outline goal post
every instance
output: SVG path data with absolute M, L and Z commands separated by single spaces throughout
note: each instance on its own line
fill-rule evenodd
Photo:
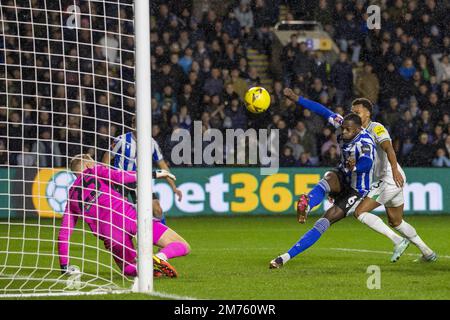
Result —
M 151 81 L 150 52 L 150 1 L 136 0 L 135 5 L 135 26 L 141 26 L 135 28 L 136 76 L 136 97 L 137 131 L 137 147 L 139 151 L 137 158 L 139 164 L 138 171 L 138 199 L 146 199 L 138 202 L 138 269 L 139 274 L 138 291 L 144 293 L 149 293 L 153 291 L 153 273 L 152 252 L 153 246 L 152 241 L 153 237 L 152 228 L 152 201 L 150 196 L 152 192 L 151 178 L 152 174 L 152 153 L 151 138 L 152 134 L 151 129 Z
M 137 279 L 139 292 L 151 293 L 153 289 L 152 238 L 152 190 L 150 80 L 150 29 L 149 0 L 0 0 L 0 297 L 17 296 L 96 294 L 130 292 Z M 125 152 L 120 153 L 123 160 L 115 161 L 114 146 L 118 138 L 136 130 L 137 140 L 137 184 L 137 232 L 132 233 L 125 227 L 119 229 L 123 236 L 119 242 L 108 236 L 119 226 L 108 219 L 106 228 L 102 218 L 96 217 L 84 222 L 81 216 L 62 227 L 70 188 L 77 176 L 70 169 L 70 162 L 77 154 L 90 154 L 97 163 L 108 162 L 107 167 L 133 170 L 133 162 Z M 132 186 L 119 184 L 110 177 L 102 179 L 127 198 L 132 207 Z M 67 243 L 67 255 L 71 272 L 62 274 L 60 246 L 62 242 Z M 128 253 L 136 257 L 137 278 L 124 272 Z M 94 201 L 100 193 L 91 198 L 78 200 L 85 211 L 96 205 L 101 210 L 109 207 Z M 123 203 L 121 209 L 111 210 L 111 216 L 118 215 L 125 221 L 125 208 Z M 70 229 L 68 241 L 62 240 L 61 232 L 63 228 Z M 131 242 L 126 245 L 120 241 L 128 237 Z M 81 195 L 89 187 L 81 184 Z M 131 124 L 134 116 L 137 120 L 136 128 Z

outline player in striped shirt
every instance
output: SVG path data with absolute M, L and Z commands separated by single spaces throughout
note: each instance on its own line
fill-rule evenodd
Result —
M 421 261 L 429 262 L 437 259 L 435 252 L 429 248 L 417 233 L 415 228 L 403 219 L 404 196 L 402 187 L 406 178 L 404 173 L 397 160 L 388 131 L 382 124 L 371 121 L 372 109 L 372 104 L 368 99 L 360 98 L 352 101 L 352 111 L 360 116 L 363 127 L 370 133 L 376 144 L 377 148 L 374 175 L 374 181 L 368 194 L 355 210 L 354 214 L 357 219 L 371 228 L 389 238 L 394 244 L 394 251 L 390 261 L 396 262 L 407 248 L 411 241 L 422 253 Z M 285 89 L 285 94 L 292 100 L 327 119 L 329 123 L 338 128 L 342 125 L 342 117 L 318 103 L 297 96 L 289 89 Z M 403 237 L 400 236 L 392 230 L 377 216 L 370 212 L 381 205 L 384 205 L 389 219 L 389 224 L 399 232 Z M 324 192 L 330 192 L 331 185 L 323 180 L 310 192 L 314 194 L 316 188 Z
M 135 126 L 135 117 L 132 118 L 132 125 L 133 131 L 128 132 L 115 138 L 112 144 L 110 152 L 106 152 L 103 156 L 102 162 L 110 165 L 112 160 L 113 161 L 112 165 L 116 168 L 127 171 L 136 171 L 137 144 Z M 152 137 L 152 160 L 160 169 L 169 171 L 169 168 L 163 157 L 161 150 L 157 142 Z M 165 224 L 164 214 L 161 207 L 157 193 L 153 193 L 153 215 L 157 218 L 161 219 L 161 222 Z M 178 196 L 178 200 L 181 201 L 182 197 L 182 192 L 177 188 L 175 182 L 171 179 L 167 178 L 165 179 L 172 189 L 174 193 Z M 124 191 L 126 197 L 129 191 L 134 202 L 136 202 L 135 186 L 130 184 L 129 188 Z
M 334 205 L 329 209 L 325 213 L 321 218 L 317 220 L 313 228 L 308 231 L 291 249 L 271 261 L 269 267 L 272 268 L 280 268 L 288 261 L 307 249 L 313 245 L 332 224 L 344 218 L 353 212 L 360 202 L 369 191 L 372 182 L 372 178 L 376 149 L 375 143 L 369 133 L 361 127 L 361 118 L 356 114 L 352 113 L 343 118 L 342 133 L 339 138 L 342 150 L 341 161 L 339 167 L 332 171 L 327 172 L 329 185 L 332 186 L 332 191 L 329 196 L 334 199 Z M 304 223 L 306 219 L 306 215 L 310 208 L 317 206 L 323 201 L 325 194 L 321 188 L 315 188 L 316 191 L 307 195 L 302 195 L 298 203 L 298 216 L 299 222 Z M 323 178 L 322 185 L 326 182 Z

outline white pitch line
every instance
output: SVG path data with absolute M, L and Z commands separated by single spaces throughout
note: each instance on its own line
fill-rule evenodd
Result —
M 158 297 L 163 298 L 171 299 L 176 300 L 200 300 L 200 299 L 193 297 L 185 296 L 181 296 L 173 294 L 163 293 L 165 292 L 158 292 L 156 291 L 149 294 L 149 295 Z
M 386 254 L 392 254 L 392 252 L 386 251 L 369 250 L 363 249 L 340 248 L 322 248 L 320 249 L 327 250 L 331 250 L 349 252 L 358 252 L 367 253 Z M 419 254 L 405 253 L 404 255 L 419 257 L 422 256 Z M 450 256 L 444 255 L 439 255 L 438 253 L 438 258 L 441 258 L 450 259 Z

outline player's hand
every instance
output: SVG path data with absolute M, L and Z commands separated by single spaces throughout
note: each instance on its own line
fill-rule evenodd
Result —
M 296 94 L 295 94 L 293 90 L 289 88 L 285 88 L 283 91 L 283 94 L 290 100 L 294 102 L 297 102 L 299 98 L 300 97 Z
M 182 191 L 178 189 L 175 189 L 174 192 L 178 197 L 178 201 L 181 201 L 182 199 Z
M 355 158 L 349 158 L 347 161 L 347 168 L 349 171 L 353 171 L 354 168 L 356 164 L 356 162 Z
M 328 118 L 328 123 L 329 123 L 335 127 L 335 128 L 339 128 L 341 126 L 343 121 L 343 117 L 339 114 L 336 113 L 334 114 Z
M 396 168 L 392 170 L 393 176 L 393 178 L 397 186 L 397 187 L 402 188 L 404 184 L 404 180 L 403 177 L 398 169 L 399 168 Z
M 169 178 L 175 181 L 176 181 L 176 179 L 175 175 L 174 175 L 168 171 L 163 169 L 162 169 L 154 171 L 156 172 L 156 177 L 157 179 L 164 178 Z

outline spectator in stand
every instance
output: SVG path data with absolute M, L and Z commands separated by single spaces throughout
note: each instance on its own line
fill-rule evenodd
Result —
M 254 24 L 254 18 L 253 13 L 250 7 L 250 0 L 240 0 L 239 6 L 234 9 L 234 14 L 236 18 L 239 22 L 241 28 L 249 30 L 249 29 L 253 28 Z
M 408 156 L 407 164 L 411 166 L 420 167 L 426 167 L 430 166 L 433 158 L 434 151 L 432 146 L 429 142 L 429 138 L 427 133 L 420 133 L 419 140 L 417 144 L 415 144 Z
M 329 167 L 336 167 L 339 163 L 341 159 L 340 155 L 338 154 L 336 146 L 332 145 L 325 153 L 322 158 L 322 162 L 320 163 L 324 166 Z
M 450 167 L 450 160 L 446 155 L 445 150 L 441 148 L 439 148 L 436 152 L 436 156 L 432 161 L 432 166 L 437 167 Z
M 289 138 L 289 140 L 286 144 L 286 146 L 291 148 L 292 150 L 293 157 L 294 157 L 296 161 L 300 159 L 300 155 L 305 151 L 303 147 L 300 143 L 300 142 L 299 138 L 297 134 L 291 134 Z
M 373 72 L 373 68 L 371 64 L 365 63 L 363 71 L 357 74 L 355 81 L 355 91 L 356 95 L 360 97 L 364 97 L 370 100 L 374 104 L 378 103 L 379 89 L 380 91 L 379 81 L 377 75 Z
M 293 151 L 289 146 L 285 146 L 282 151 L 280 158 L 280 166 L 283 167 L 292 167 L 296 166 L 297 162 L 294 156 L 293 155 Z
M 347 105 L 352 95 L 353 87 L 353 75 L 352 68 L 351 64 L 347 60 L 347 53 L 341 52 L 339 55 L 339 60 L 332 66 L 331 71 L 331 83 L 336 89 L 335 101 L 336 105 Z
M 298 121 L 295 127 L 292 131 L 292 134 L 294 134 L 298 135 L 300 144 L 304 147 L 306 154 L 307 152 L 309 156 L 315 157 L 317 155 L 316 144 L 315 138 L 313 134 L 308 131 L 303 121 Z

